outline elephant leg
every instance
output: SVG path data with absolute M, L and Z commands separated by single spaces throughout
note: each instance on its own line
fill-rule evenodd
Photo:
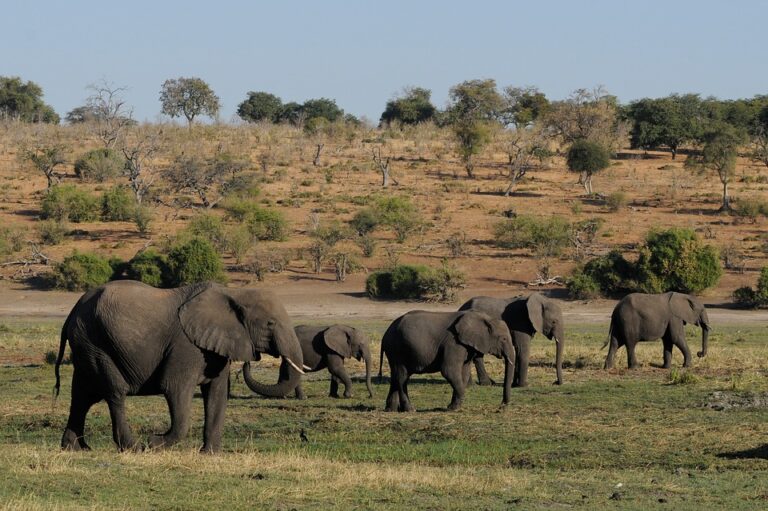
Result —
M 343 383 L 345 388 L 343 396 L 347 398 L 352 397 L 351 389 L 352 383 L 350 378 L 344 367 L 344 360 L 342 357 L 335 355 L 330 355 L 327 357 L 328 369 L 331 374 L 336 377 L 337 381 Z
M 526 387 L 528 384 L 527 379 L 530 350 L 530 337 L 524 336 L 528 338 L 517 339 L 517 343 L 515 343 L 516 353 L 515 370 L 512 387 Z
M 667 369 L 671 367 L 672 353 L 673 342 L 669 336 L 666 333 L 662 339 L 663 343 L 663 368 Z
M 482 357 L 477 357 L 474 359 L 474 363 L 478 378 L 478 385 L 494 385 L 495 383 L 489 376 L 484 366 L 484 361 Z
M 227 367 L 220 376 L 201 386 L 204 408 L 204 416 L 203 445 L 201 452 L 210 453 L 221 452 L 221 439 L 225 414 L 228 401 L 227 384 L 229 368 L 227 364 Z M 186 430 L 179 432 L 182 436 L 186 434 Z M 188 420 L 189 414 L 187 412 L 186 419 L 181 420 Z
M 410 376 L 406 368 L 402 366 L 396 366 L 392 371 L 391 377 L 393 379 L 399 402 L 398 411 L 405 412 L 414 411 L 414 409 L 410 403 L 407 391 L 407 383 Z
M 616 353 L 618 349 L 618 342 L 617 338 L 612 336 L 610 340 L 609 346 L 609 350 L 605 360 L 604 369 L 608 370 L 614 368 L 614 362 Z
M 453 391 L 452 398 L 447 408 L 449 410 L 454 411 L 460 409 L 465 395 L 465 389 L 466 375 L 470 368 L 469 362 L 457 367 L 452 366 L 443 368 L 441 372 L 452 387 Z
M 682 352 L 684 359 L 683 367 L 690 367 L 692 364 L 692 359 L 690 351 L 685 340 L 685 331 L 682 322 L 678 323 L 680 324 L 670 323 L 669 332 L 672 343 Z
M 90 408 L 101 399 L 88 391 L 88 384 L 83 382 L 76 367 L 72 380 L 72 387 L 70 409 L 68 420 L 61 441 L 61 448 L 67 450 L 79 451 L 80 450 L 91 450 L 84 439 L 84 431 L 85 419 Z
M 329 397 L 335 398 L 339 398 L 338 391 L 339 383 L 337 377 L 333 375 L 331 375 L 329 393 Z
M 390 387 L 388 395 L 386 400 L 385 411 L 396 411 L 399 407 L 399 389 L 394 377 L 391 377 L 390 382 Z
M 107 399 L 108 406 L 112 423 L 113 439 L 119 450 L 124 451 L 136 448 L 136 443 L 127 420 L 125 408 L 125 395 L 118 395 Z
M 400 411 L 407 412 L 414 412 L 415 408 L 411 405 L 409 396 L 408 392 L 408 388 L 409 380 L 411 375 L 406 373 L 405 379 L 402 386 L 402 392 L 400 395 Z
M 295 395 L 296 399 L 302 400 L 306 399 L 306 396 L 301 385 L 302 384 L 298 384 L 295 390 Z
M 192 400 L 194 393 L 194 385 L 187 384 L 178 388 L 168 390 L 164 393 L 168 406 L 171 419 L 171 425 L 168 431 L 161 435 L 152 435 L 149 442 L 150 448 L 164 448 L 169 447 L 176 443 L 186 435 L 190 426 L 190 411 Z
M 628 365 L 628 368 L 635 369 L 639 367 L 636 356 L 635 351 L 636 343 L 632 342 L 627 342 L 626 345 Z

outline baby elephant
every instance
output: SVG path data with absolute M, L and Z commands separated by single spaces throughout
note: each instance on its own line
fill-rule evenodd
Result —
M 440 372 L 453 388 L 453 395 L 448 410 L 460 409 L 470 375 L 470 369 L 473 359 L 484 354 L 491 354 L 506 361 L 502 405 L 508 403 L 514 371 L 515 351 L 507 325 L 500 319 L 493 319 L 484 313 L 475 311 L 441 312 L 411 311 L 395 320 L 389 327 L 382 338 L 382 350 L 380 367 L 385 353 L 391 370 L 390 388 L 386 403 L 386 411 L 413 411 L 408 394 L 408 381 L 411 375 Z
M 366 384 L 369 396 L 372 397 L 370 373 L 371 359 L 368 341 L 364 333 L 355 328 L 338 324 L 330 326 L 311 326 L 301 325 L 294 328 L 295 332 L 299 340 L 304 356 L 304 363 L 306 372 L 314 372 L 327 368 L 331 375 L 329 397 L 338 398 L 339 381 L 345 385 L 344 398 L 352 398 L 351 387 L 351 380 L 344 367 L 344 359 L 354 357 L 358 360 L 364 360 L 366 368 Z M 300 383 L 296 388 L 295 392 L 298 399 L 304 399 L 305 396 Z

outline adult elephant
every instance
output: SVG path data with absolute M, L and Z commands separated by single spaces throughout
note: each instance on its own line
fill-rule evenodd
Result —
M 159 289 L 134 281 L 114 281 L 85 293 L 71 311 L 62 329 L 60 347 L 55 369 L 57 395 L 60 387 L 59 369 L 68 339 L 72 350 L 72 396 L 68 421 L 61 442 L 62 448 L 77 450 L 89 448 L 84 439 L 84 422 L 90 406 L 106 399 L 112 421 L 113 439 L 120 450 L 133 449 L 136 443 L 126 419 L 125 398 L 131 395 L 164 395 L 170 411 L 171 425 L 166 434 L 150 436 L 149 446 L 154 448 L 167 447 L 177 442 L 187 434 L 190 424 L 190 410 L 195 387 L 201 387 L 205 411 L 202 452 L 215 452 L 221 450 L 221 435 L 227 400 L 230 360 L 248 361 L 259 360 L 262 353 L 282 357 L 281 378 L 269 391 L 281 395 L 295 388 L 301 379 L 302 351 L 285 309 L 271 292 L 252 289 L 229 289 L 213 283 L 196 284 L 174 289 Z
M 702 350 L 696 354 L 703 358 L 707 353 L 710 325 L 705 307 L 698 299 L 690 295 L 672 292 L 661 294 L 630 293 L 618 302 L 612 313 L 608 340 L 603 346 L 610 345 L 604 368 L 609 369 L 613 367 L 616 351 L 621 346 L 627 346 L 628 368 L 636 368 L 638 365 L 635 353 L 636 342 L 662 339 L 664 348 L 663 368 L 670 368 L 672 353 L 672 346 L 676 346 L 684 356 L 684 367 L 691 366 L 691 355 L 685 339 L 684 324 L 693 324 L 702 328 Z
M 367 338 L 363 332 L 350 326 L 336 324 L 329 326 L 315 326 L 299 325 L 294 329 L 302 349 L 305 372 L 315 372 L 327 368 L 331 376 L 329 397 L 338 398 L 338 388 L 340 382 L 344 384 L 344 398 L 352 397 L 351 388 L 352 382 L 344 366 L 344 359 L 353 357 L 359 360 L 364 360 L 366 369 L 366 384 L 369 396 L 373 398 L 370 378 L 371 356 Z M 243 373 L 244 379 L 249 388 L 256 393 L 263 394 L 264 386 L 253 379 L 248 368 L 244 367 Z M 295 390 L 297 399 L 304 399 L 305 395 L 300 383 Z
M 512 341 L 516 350 L 516 360 L 513 386 L 520 387 L 528 386 L 527 378 L 530 353 L 530 344 L 535 333 L 539 332 L 556 343 L 555 361 L 556 377 L 555 384 L 562 384 L 562 360 L 565 341 L 562 311 L 556 302 L 538 293 L 533 293 L 527 297 L 499 298 L 484 296 L 473 297 L 461 306 L 459 310 L 475 310 L 483 312 L 494 318 L 500 318 L 506 323 L 512 335 Z M 474 360 L 480 385 L 493 384 L 485 369 L 482 356 Z
M 456 410 L 461 407 L 469 377 L 471 360 L 479 356 L 490 354 L 505 360 L 505 373 L 502 405 L 508 403 L 514 369 L 515 351 L 509 330 L 504 322 L 477 311 L 441 312 L 411 311 L 395 320 L 389 327 L 382 338 L 380 368 L 386 353 L 391 372 L 389 393 L 386 402 L 386 411 L 413 411 L 408 394 L 408 381 L 411 375 L 440 372 L 454 389 L 448 410 Z

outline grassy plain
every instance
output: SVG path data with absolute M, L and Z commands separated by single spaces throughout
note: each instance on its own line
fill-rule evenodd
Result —
M 768 500 L 768 423 L 765 326 L 724 325 L 711 336 L 710 356 L 697 360 L 688 377 L 652 366 L 661 362 L 661 343 L 649 343 L 638 348 L 642 369 L 602 371 L 604 325 L 569 324 L 564 387 L 553 386 L 553 347 L 540 338 L 534 342 L 529 388 L 515 390 L 509 407 L 500 410 L 501 387 L 472 387 L 461 412 L 444 412 L 451 389 L 438 375 L 415 376 L 410 387 L 416 414 L 383 413 L 387 384 L 375 385 L 373 400 L 365 397 L 361 364 L 348 362 L 357 378 L 355 398 L 338 401 L 327 397 L 328 373 L 312 374 L 306 385 L 307 401 L 255 398 L 241 382 L 235 382 L 227 414 L 223 455 L 201 456 L 202 399 L 195 398 L 193 429 L 182 444 L 165 452 L 117 453 L 112 442 L 109 415 L 103 402 L 92 408 L 85 431 L 93 452 L 62 453 L 57 446 L 67 415 L 71 366 L 64 366 L 62 395 L 52 409 L 53 366 L 43 363 L 46 351 L 56 349 L 60 320 L 4 320 L 0 329 L 0 499 L 1 509 L 319 509 L 550 509 L 554 508 L 611 509 L 764 509 Z M 132 426 L 143 437 L 167 427 L 168 413 L 161 397 L 131 398 L 127 406 Z M 350 320 L 370 333 L 375 354 L 386 321 Z M 259 370 L 261 379 L 274 379 L 276 364 L 269 360 Z M 745 402 L 756 404 L 719 410 L 707 406 Z M 487 365 L 499 378 L 502 365 L 492 358 Z M 689 331 L 689 344 L 694 348 L 700 343 L 697 332 Z M 674 364 L 679 367 L 682 356 L 675 352 Z M 621 350 L 617 366 L 626 363 Z M 309 441 L 299 440 L 303 428 Z

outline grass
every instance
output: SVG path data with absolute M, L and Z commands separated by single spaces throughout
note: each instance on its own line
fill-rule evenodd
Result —
M 232 508 L 295 509 L 319 508 L 546 509 L 557 507 L 640 509 L 665 505 L 681 509 L 763 509 L 768 498 L 768 408 L 735 408 L 720 412 L 704 406 L 713 392 L 768 392 L 765 365 L 767 353 L 762 326 L 718 328 L 711 336 L 709 357 L 695 360 L 684 385 L 672 384 L 680 373 L 651 366 L 662 362 L 661 343 L 646 343 L 637 349 L 642 369 L 602 371 L 604 331 L 602 324 L 569 326 L 564 386 L 552 386 L 554 346 L 540 338 L 534 341 L 528 388 L 514 390 L 511 406 L 500 411 L 501 387 L 471 387 L 462 412 L 444 412 L 451 390 L 439 375 L 414 376 L 409 387 L 416 414 L 383 413 L 387 385 L 374 385 L 375 398 L 365 398 L 362 363 L 347 361 L 355 377 L 355 399 L 328 399 L 328 373 L 312 373 L 305 384 L 307 401 L 254 398 L 242 382 L 235 382 L 227 413 L 223 455 L 210 457 L 197 454 L 202 428 L 202 399 L 194 399 L 193 429 L 183 443 L 167 452 L 117 453 L 112 442 L 109 417 L 105 404 L 97 404 L 89 415 L 85 434 L 94 451 L 87 453 L 61 453 L 58 444 L 67 413 L 71 366 L 63 366 L 62 396 L 52 410 L 53 369 L 42 361 L 46 352 L 57 347 L 59 322 L 5 321 L 0 327 L 0 349 L 5 365 L 0 371 L 0 509 L 135 508 L 182 509 Z M 167 408 L 161 397 L 133 397 L 127 402 L 130 422 L 141 438 L 167 427 Z M 375 340 L 372 351 L 378 360 L 378 340 L 387 323 L 354 320 L 346 322 L 363 329 Z M 276 377 L 276 360 L 268 359 L 259 370 L 262 381 Z M 502 364 L 492 357 L 485 365 L 500 380 Z M 692 328 L 688 344 L 697 351 L 700 340 Z M 672 366 L 679 368 L 683 358 L 675 352 Z M 622 349 L 616 365 L 626 364 Z M 309 441 L 298 439 L 303 428 Z

